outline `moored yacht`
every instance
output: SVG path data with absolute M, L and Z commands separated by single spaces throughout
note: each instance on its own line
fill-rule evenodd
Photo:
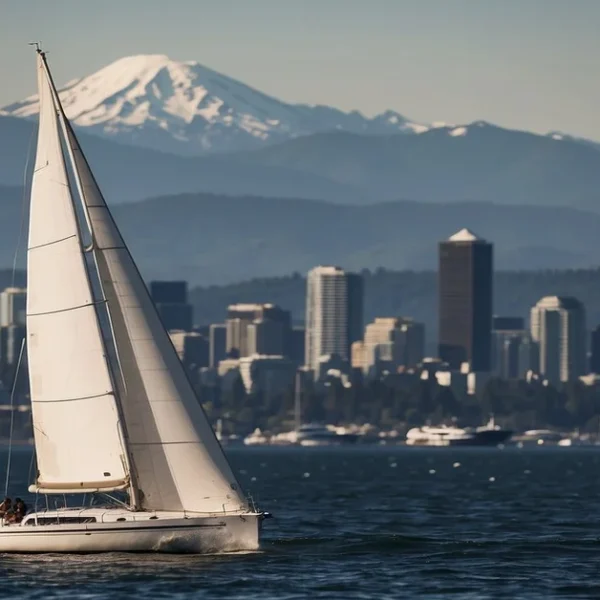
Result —
M 469 437 L 464 429 L 450 426 L 443 425 L 438 427 L 428 426 L 416 427 L 409 430 L 406 435 L 406 445 L 446 446 L 457 445 Z
M 505 443 L 512 436 L 512 431 L 503 429 L 496 425 L 492 417 L 487 425 L 474 428 L 462 428 L 443 425 L 438 427 L 426 426 L 411 429 L 407 432 L 406 439 L 406 445 L 447 446 L 496 446 Z
M 309 423 L 300 426 L 296 431 L 296 443 L 303 446 L 312 446 L 333 445 L 352 444 L 356 443 L 360 436 L 354 433 L 338 432 L 336 428 L 332 426 L 328 426 L 316 423 Z

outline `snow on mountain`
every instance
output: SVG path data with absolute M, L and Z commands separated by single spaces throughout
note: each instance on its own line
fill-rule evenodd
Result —
M 450 136 L 455 137 L 465 136 L 467 133 L 468 129 L 464 126 L 460 126 L 449 130 L 448 133 Z
M 411 122 L 396 112 L 388 111 L 369 119 L 356 110 L 348 113 L 331 107 L 287 104 L 193 61 L 179 62 L 162 55 L 140 55 L 122 58 L 89 76 L 71 81 L 61 88 L 60 95 L 67 115 L 76 125 L 94 133 L 113 138 L 118 141 L 186 154 L 196 154 L 209 151 L 233 151 L 253 148 L 320 131 L 339 130 L 368 134 L 419 133 L 428 130 L 426 126 Z M 34 117 L 38 111 L 37 95 L 4 107 L 3 113 L 17 117 Z
M 589 139 L 584 138 L 575 136 L 558 131 L 551 131 L 546 134 L 546 136 L 558 141 L 570 141 L 584 144 L 597 150 L 600 150 L 600 142 Z

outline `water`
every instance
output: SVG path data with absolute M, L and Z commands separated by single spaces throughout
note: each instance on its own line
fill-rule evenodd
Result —
M 2 598 L 173 599 L 359 599 L 414 598 L 507 599 L 600 598 L 600 448 L 446 449 L 362 448 L 245 448 L 228 451 L 243 484 L 263 509 L 274 513 L 275 518 L 265 523 L 264 548 L 259 553 L 207 556 L 152 555 L 0 556 L 0 592 Z M 25 486 L 30 458 L 29 451 L 17 450 L 15 473 Z M 13 496 L 24 488 L 13 488 Z

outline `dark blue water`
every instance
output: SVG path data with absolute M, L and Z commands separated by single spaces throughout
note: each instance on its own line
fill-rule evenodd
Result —
M 263 551 L 257 553 L 213 556 L 147 555 L 41 556 L 0 556 L 0 598 L 14 598 L 275 599 L 325 598 L 338 599 L 428 598 L 505 599 L 600 598 L 600 448 L 510 449 L 421 449 L 364 447 L 351 449 L 287 449 L 267 448 L 230 450 L 230 458 L 241 479 L 261 508 L 274 512 L 275 518 L 266 522 Z M 24 486 L 29 466 L 29 453 L 19 450 L 15 461 Z

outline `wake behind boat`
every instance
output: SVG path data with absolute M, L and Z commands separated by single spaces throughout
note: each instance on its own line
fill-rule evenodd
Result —
M 40 112 L 36 158 L 31 191 L 28 254 L 27 344 L 37 475 L 29 491 L 40 496 L 80 494 L 79 498 L 108 498 L 107 505 L 32 512 L 19 523 L 2 522 L 0 529 L 0 552 L 186 551 L 195 552 L 250 550 L 258 549 L 260 524 L 265 515 L 249 506 L 205 415 L 129 251 L 113 219 L 60 102 L 43 51 L 36 51 Z M 67 159 L 78 194 L 72 193 L 67 168 Z

